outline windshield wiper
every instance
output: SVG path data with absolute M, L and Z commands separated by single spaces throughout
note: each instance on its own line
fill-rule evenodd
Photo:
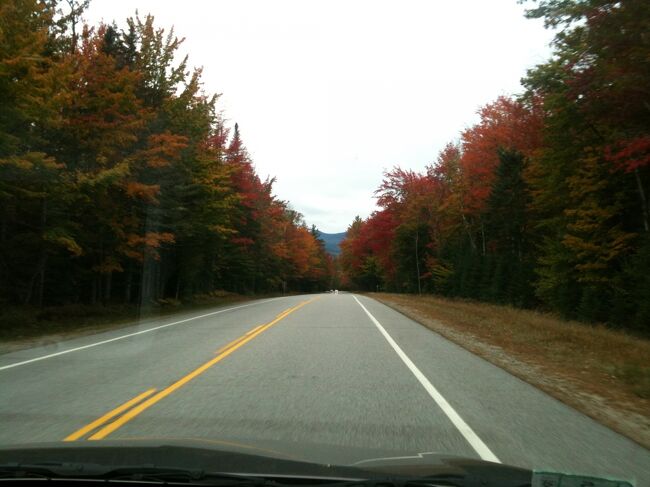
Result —
M 150 482 L 172 482 L 206 484 L 227 487 L 233 486 L 242 487 L 265 487 L 277 485 L 277 482 L 269 481 L 262 477 L 225 473 L 215 473 L 197 469 L 187 469 L 172 467 L 160 467 L 152 465 L 112 467 L 107 467 L 102 465 L 81 463 L 42 463 L 37 464 L 0 464 L 0 480 L 6 479 L 29 478 L 60 479 L 117 480 L 143 481 Z
M 454 474 L 439 474 L 425 477 L 415 477 L 376 479 L 343 482 L 328 484 L 328 487 L 491 487 L 503 484 L 493 483 L 472 475 Z M 530 487 L 530 482 L 522 485 L 516 485 L 516 487 Z
M 260 476 L 231 473 L 211 472 L 199 469 L 188 469 L 150 465 L 110 467 L 103 465 L 83 463 L 66 463 L 51 462 L 47 463 L 27 464 L 0 464 L 0 481 L 9 479 L 28 478 L 57 479 L 84 479 L 89 480 L 150 482 L 199 484 L 223 487 L 298 487 L 302 486 L 345 487 L 490 487 L 492 484 L 472 475 L 452 474 L 445 474 L 423 477 L 391 477 L 371 479 L 346 480 L 304 476 L 294 476 L 286 477 L 279 475 Z

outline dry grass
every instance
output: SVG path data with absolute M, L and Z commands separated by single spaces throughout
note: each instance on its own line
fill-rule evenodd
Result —
M 370 296 L 392 307 L 446 337 L 545 391 L 566 403 L 650 449 L 650 341 L 601 326 L 591 326 L 576 322 L 562 320 L 553 315 L 503 306 L 428 296 L 416 296 L 379 293 L 371 293 Z

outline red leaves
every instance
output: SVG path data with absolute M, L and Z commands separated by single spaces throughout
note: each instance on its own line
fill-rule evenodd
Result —
M 342 246 L 342 260 L 348 273 L 347 280 L 352 281 L 362 275 L 364 265 L 371 257 L 380 265 L 382 277 L 390 283 L 395 275 L 398 262 L 396 242 L 400 229 L 406 234 L 420 235 L 424 240 L 427 255 L 420 256 L 421 264 L 427 263 L 427 271 L 421 272 L 421 278 L 443 281 L 451 272 L 444 263 L 433 256 L 459 231 L 471 235 L 476 231 L 490 194 L 499 160 L 499 150 L 513 150 L 530 157 L 542 144 L 543 116 L 537 102 L 530 108 L 513 99 L 502 97 L 480 109 L 480 122 L 462 133 L 462 145 L 448 144 L 442 149 L 435 165 L 428 167 L 425 174 L 397 167 L 385 173 L 383 181 L 375 193 L 380 210 L 364 221 L 355 222 Z M 399 287 L 400 283 L 392 281 L 394 286 Z
M 417 182 L 421 177 L 420 175 L 411 170 L 404 170 L 400 167 L 396 167 L 391 171 L 384 172 L 384 178 L 380 186 L 375 192 L 378 205 L 384 208 L 392 208 L 408 199 L 409 195 L 415 191 Z
M 460 164 L 467 192 L 465 199 L 465 208 L 471 212 L 483 210 L 494 178 L 494 173 L 499 161 L 498 154 L 499 149 L 519 152 L 528 157 L 541 146 L 542 128 L 543 120 L 539 109 L 530 110 L 521 103 L 507 97 L 499 97 L 496 101 L 483 107 L 479 111 L 481 118 L 479 123 L 462 133 L 462 153 Z
M 644 167 L 650 164 L 650 136 L 648 135 L 621 141 L 606 148 L 606 158 L 614 164 L 616 168 L 625 172 L 632 172 L 639 168 Z
M 250 238 L 246 237 L 235 236 L 230 239 L 230 242 L 236 245 L 244 247 L 248 247 L 254 244 L 254 240 Z
M 356 221 L 348 230 L 348 234 L 341 244 L 342 253 L 341 257 L 343 265 L 347 273 L 346 279 L 349 281 L 352 276 L 360 274 L 367 258 L 373 256 L 377 258 L 387 279 L 392 279 L 395 269 L 395 264 L 392 253 L 392 245 L 395 235 L 395 231 L 400 223 L 395 211 L 391 208 L 373 213 L 366 221 Z
M 295 281 L 305 280 L 313 282 L 324 279 L 333 270 L 324 249 L 320 247 L 314 235 L 306 228 L 301 215 L 287 208 L 286 202 L 278 201 L 272 193 L 273 179 L 262 181 L 256 172 L 241 138 L 238 125 L 236 124 L 232 139 L 225 150 L 226 162 L 230 172 L 230 181 L 237 200 L 232 217 L 237 234 L 229 239 L 230 244 L 235 245 L 239 250 L 255 257 L 260 265 L 271 262 L 281 270 L 280 275 L 273 277 Z M 226 131 L 220 128 L 209 143 L 220 148 L 226 145 L 225 139 Z

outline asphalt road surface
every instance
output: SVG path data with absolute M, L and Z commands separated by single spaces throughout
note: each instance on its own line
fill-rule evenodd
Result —
M 311 460 L 332 463 L 351 463 L 363 458 L 424 452 L 440 452 L 533 468 L 634 479 L 638 485 L 650 485 L 650 455 L 649 451 L 374 300 L 350 294 L 322 294 L 268 299 L 154 320 L 127 328 L 0 355 L 0 444 L 66 440 L 80 442 L 130 438 L 197 438 L 255 446 Z

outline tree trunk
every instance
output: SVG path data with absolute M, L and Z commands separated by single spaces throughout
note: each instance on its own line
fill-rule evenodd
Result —
M 125 292 L 124 296 L 125 304 L 130 304 L 131 300 L 132 286 L 132 281 L 133 275 L 132 264 L 129 263 L 126 277 L 125 288 Z
M 481 221 L 481 227 L 482 247 L 482 253 L 485 257 L 486 253 L 486 243 L 485 232 L 484 223 L 485 222 Z
M 217 256 L 215 252 L 212 252 L 211 259 L 211 265 L 210 269 L 211 269 L 209 280 L 210 278 L 209 287 L 209 292 L 213 291 L 217 289 L 216 282 L 217 272 Z
M 648 206 L 646 197 L 642 181 L 639 173 L 638 168 L 635 168 L 634 173 L 641 201 L 642 209 L 642 216 L 644 227 L 644 229 L 646 232 L 650 231 L 648 213 Z
M 2 242 L 6 241 L 7 235 L 7 211 L 5 210 L 3 211 L 2 212 L 2 220 L 0 224 L 0 242 Z
M 462 214 L 462 217 L 463 225 L 467 232 L 470 242 L 472 248 L 475 252 L 477 249 L 476 244 L 473 237 L 469 224 L 464 214 Z
M 415 247 L 416 269 L 417 274 L 417 278 L 418 294 L 421 295 L 421 281 L 420 277 L 419 256 L 418 246 L 419 240 L 419 230 L 416 230 Z
M 38 272 L 35 272 L 30 280 L 30 282 L 27 288 L 23 302 L 26 306 L 27 305 L 31 302 L 33 291 L 35 281 L 38 274 Z
M 41 207 L 41 252 L 39 260 L 38 277 L 37 300 L 37 306 L 42 308 L 43 304 L 47 255 L 47 249 L 44 241 L 44 237 L 47 221 L 47 200 L 43 197 Z
M 44 295 L 45 279 L 47 258 L 47 254 L 43 248 L 41 258 L 39 264 L 39 269 L 38 276 L 39 274 L 37 293 L 37 306 L 42 308 L 44 301 Z
M 104 299 L 105 303 L 106 303 L 110 302 L 112 289 L 112 271 L 106 275 L 105 280 L 104 295 Z

